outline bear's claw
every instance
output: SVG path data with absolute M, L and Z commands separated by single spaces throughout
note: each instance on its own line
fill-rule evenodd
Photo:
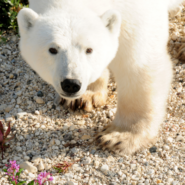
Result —
M 110 125 L 96 136 L 95 139 L 96 144 L 100 146 L 103 150 L 107 150 L 111 151 L 115 153 L 119 153 L 120 155 L 124 155 L 124 154 L 128 155 L 132 154 L 138 150 L 144 147 L 145 147 L 153 141 L 150 138 L 144 137 L 140 134 L 136 134 L 131 132 L 125 131 L 123 129 L 119 128 L 112 124 Z
M 56 96 L 55 101 L 54 100 L 55 105 L 59 105 L 59 104 L 67 108 L 69 108 L 74 111 L 76 111 L 78 109 L 82 109 L 88 112 L 92 111 L 93 108 L 96 107 L 104 105 L 106 102 L 106 100 L 107 96 L 100 92 L 98 92 L 86 91 L 84 95 L 79 99 L 74 100 L 72 101 L 64 99 L 60 97 Z

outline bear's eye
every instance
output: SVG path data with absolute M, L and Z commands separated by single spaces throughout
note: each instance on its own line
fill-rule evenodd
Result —
M 93 51 L 93 49 L 92 48 L 88 48 L 86 51 L 87 54 L 91 54 Z
M 49 51 L 51 54 L 57 54 L 58 53 L 57 49 L 53 48 L 50 48 Z

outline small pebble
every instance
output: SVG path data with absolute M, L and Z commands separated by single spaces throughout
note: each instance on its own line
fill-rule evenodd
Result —
M 36 115 L 40 115 L 40 113 L 37 109 L 35 112 Z
M 44 95 L 42 91 L 38 91 L 37 94 L 38 97 L 43 97 Z
M 185 140 L 185 138 L 181 136 L 178 136 L 176 139 L 177 142 L 181 142 Z
M 69 181 L 68 180 L 67 185 L 75 185 L 75 183 L 71 181 Z
M 84 165 L 87 165 L 91 163 L 91 159 L 92 158 L 88 157 L 84 159 L 83 162 Z
M 172 143 L 173 142 L 173 138 L 169 137 L 166 139 L 167 144 L 168 143 Z
M 84 135 L 80 138 L 83 140 L 86 140 L 91 138 L 91 136 L 89 135 Z
M 107 175 L 109 170 L 109 169 L 108 165 L 102 165 L 100 169 L 105 175 Z
M 151 175 L 155 173 L 155 170 L 151 169 L 149 169 L 147 173 L 147 174 Z
M 64 140 L 64 141 L 68 141 L 73 139 L 73 138 L 72 134 L 66 134 L 63 136 Z
M 56 145 L 60 145 L 60 141 L 56 139 L 55 140 Z
M 38 104 L 44 104 L 45 103 L 43 99 L 40 97 L 36 97 L 35 100 Z
M 179 181 L 174 181 L 173 180 L 172 185 L 179 185 Z
M 167 151 L 171 148 L 167 145 L 164 145 L 163 148 L 163 149 Z
M 154 146 L 149 149 L 150 153 L 156 153 L 157 152 L 157 148 L 158 147 Z
M 100 163 L 99 161 L 94 161 L 94 164 L 95 168 L 98 168 Z
M 10 79 L 13 79 L 14 77 L 13 73 L 12 75 L 11 73 L 9 76 Z
M 42 161 L 40 161 L 38 168 L 39 171 L 43 171 L 45 168 L 45 167 Z
M 168 183 L 172 183 L 174 179 L 172 178 L 168 178 L 167 181 Z

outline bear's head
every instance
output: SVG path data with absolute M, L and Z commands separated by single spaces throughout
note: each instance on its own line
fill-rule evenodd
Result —
M 61 97 L 69 99 L 76 99 L 83 95 L 89 85 L 97 80 L 108 65 L 115 56 L 118 48 L 118 40 L 120 32 L 121 22 L 121 17 L 117 11 L 113 10 L 109 10 L 101 16 L 99 16 L 94 13 L 89 11 L 83 12 L 75 10 L 71 10 L 67 9 L 66 11 L 56 9 L 41 15 L 28 8 L 23 8 L 18 15 L 18 21 L 21 39 L 20 42 L 20 48 L 22 56 L 31 67 L 47 82 L 52 85 Z

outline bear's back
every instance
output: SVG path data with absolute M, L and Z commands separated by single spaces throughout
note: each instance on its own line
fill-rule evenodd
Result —
M 56 8 L 61 10 L 67 7 L 74 7 L 75 9 L 79 8 L 84 7 L 91 10 L 95 12 L 99 15 L 101 15 L 106 11 L 112 8 L 114 0 L 92 0 L 94 1 L 86 0 L 69 0 L 71 1 L 63 0 L 29 0 L 29 7 L 39 14 L 42 14 L 47 12 L 51 10 Z

